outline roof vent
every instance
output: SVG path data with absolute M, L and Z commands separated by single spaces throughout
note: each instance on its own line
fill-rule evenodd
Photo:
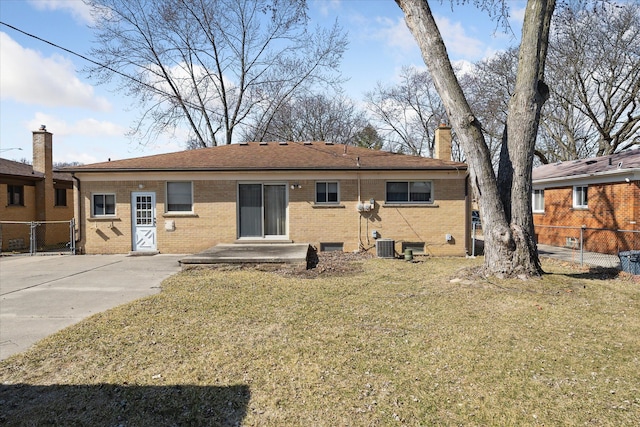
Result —
M 597 161 L 595 160 L 589 160 L 585 162 L 587 163 L 585 164 L 589 165 L 597 163 Z
M 242 146 L 247 146 L 249 145 L 247 141 L 243 141 L 238 144 Z
M 303 145 L 312 145 L 312 142 L 310 141 L 305 141 L 304 140 Z
M 268 145 L 268 142 L 264 141 L 261 141 L 259 144 L 259 145 L 264 146 Z
M 325 145 L 334 145 L 334 143 L 333 142 L 325 141 Z
M 279 141 L 279 145 L 282 145 L 285 146 L 289 144 L 285 141 L 281 141 L 280 143 Z

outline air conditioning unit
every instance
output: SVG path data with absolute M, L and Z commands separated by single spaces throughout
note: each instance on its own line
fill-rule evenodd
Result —
M 391 239 L 377 239 L 376 242 L 376 253 L 377 257 L 382 258 L 394 258 L 395 254 L 395 241 Z

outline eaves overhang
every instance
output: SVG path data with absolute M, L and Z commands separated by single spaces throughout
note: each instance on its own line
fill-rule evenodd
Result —
M 532 180 L 533 189 L 539 189 L 579 185 L 622 182 L 628 179 L 630 181 L 636 181 L 640 180 L 640 168 L 621 169 L 609 171 L 586 174 L 573 175 L 557 177 L 537 179 Z

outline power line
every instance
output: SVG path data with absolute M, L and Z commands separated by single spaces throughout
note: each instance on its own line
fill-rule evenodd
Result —
M 7 23 L 0 21 L 0 24 L 4 25 L 22 34 L 52 46 L 56 48 L 78 57 L 99 67 L 103 68 L 123 77 L 131 80 L 150 89 L 158 94 L 178 99 L 184 104 L 193 108 L 200 109 L 206 112 L 206 109 L 183 99 L 178 96 L 169 93 L 159 89 L 134 77 L 124 73 L 109 66 L 96 61 L 74 51 L 56 44 L 33 34 L 27 32 Z

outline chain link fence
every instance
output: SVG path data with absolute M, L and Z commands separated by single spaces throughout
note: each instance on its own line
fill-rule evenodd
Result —
M 535 230 L 539 253 L 543 255 L 555 256 L 582 265 L 588 265 L 607 268 L 617 268 L 633 274 L 640 274 L 640 230 L 627 230 L 598 228 L 536 225 Z
M 563 260 L 585 266 L 608 268 L 616 268 L 635 275 L 640 275 L 640 230 L 626 230 L 595 228 L 540 225 L 536 225 L 535 230 L 539 255 Z M 484 241 L 481 227 L 474 223 L 472 227 L 472 256 L 483 255 Z
M 27 254 L 34 255 L 40 253 L 64 253 L 75 254 L 75 224 L 73 219 L 69 221 L 37 221 L 28 222 L 0 221 L 0 252 L 3 255 L 14 254 Z

